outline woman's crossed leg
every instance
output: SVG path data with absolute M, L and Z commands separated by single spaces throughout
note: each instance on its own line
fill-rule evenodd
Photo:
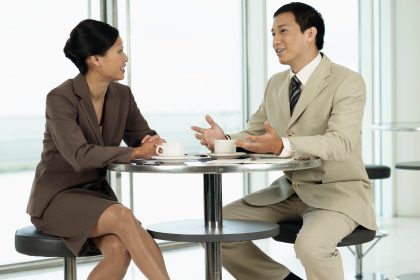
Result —
M 148 279 L 169 279 L 168 275 L 161 252 L 154 240 L 140 224 L 135 217 L 131 210 L 120 204 L 114 204 L 106 209 L 100 217 L 90 236 L 104 256 L 103 260 L 96 266 L 89 276 L 88 280 L 101 279 L 122 279 L 126 272 L 131 258 L 136 265 Z

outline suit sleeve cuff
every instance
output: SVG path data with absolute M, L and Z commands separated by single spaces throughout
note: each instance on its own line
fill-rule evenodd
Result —
M 281 138 L 283 142 L 283 149 L 280 154 L 279 157 L 291 157 L 294 153 L 291 143 L 289 139 L 284 137 L 281 137 Z

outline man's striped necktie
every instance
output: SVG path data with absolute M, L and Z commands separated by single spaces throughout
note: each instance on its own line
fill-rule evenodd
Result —
M 294 75 L 291 80 L 290 89 L 290 110 L 292 116 L 295 107 L 297 103 L 301 93 L 301 83 L 298 78 Z

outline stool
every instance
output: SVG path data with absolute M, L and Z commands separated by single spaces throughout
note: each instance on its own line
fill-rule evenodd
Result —
M 342 241 L 338 243 L 338 247 L 348 246 L 355 245 L 357 254 L 356 259 L 356 278 L 361 279 L 360 275 L 362 275 L 362 259 L 363 255 L 362 251 L 361 244 L 371 241 L 376 237 L 376 231 L 367 229 L 359 225 L 354 231 L 345 237 Z M 273 237 L 274 240 L 282 242 L 294 244 L 297 236 L 302 226 L 302 221 L 284 221 L 278 223 L 280 232 L 278 236 Z
M 365 168 L 367 172 L 369 179 L 372 180 L 384 179 L 389 178 L 391 173 L 391 169 L 387 166 L 383 165 L 371 164 L 365 164 Z M 384 230 L 377 229 L 375 239 L 377 240 L 364 252 L 362 250 L 359 254 L 353 251 L 349 246 L 348 248 L 353 254 L 356 258 L 356 263 L 359 256 L 362 258 L 384 237 L 388 236 L 388 233 Z M 380 274 L 373 273 L 370 279 L 374 279 L 383 280 L 388 279 L 384 275 Z M 368 276 L 361 274 L 359 279 L 368 279 Z M 360 250 L 362 249 L 362 245 L 360 245 Z M 362 272 L 362 269 L 359 270 Z M 356 249 L 357 252 L 357 246 Z
M 390 176 L 391 171 L 389 167 L 384 165 L 369 164 L 365 164 L 365 168 L 367 173 L 370 180 L 383 179 L 389 178 Z
M 17 252 L 27 255 L 32 256 L 55 257 L 64 258 L 64 280 L 77 280 L 76 261 L 76 257 L 64 244 L 63 240 L 59 237 L 46 234 L 40 232 L 32 225 L 19 229 L 15 233 L 15 248 Z M 81 256 L 96 256 L 102 253 L 98 250 L 90 250 L 83 253 Z
M 338 247 L 349 246 L 355 246 L 355 251 L 348 247 L 355 257 L 356 259 L 356 272 L 355 279 L 367 279 L 363 276 L 362 259 L 380 239 L 388 235 L 386 231 L 380 230 L 375 231 L 367 229 L 359 225 L 354 231 L 345 237 L 342 241 L 337 244 Z M 302 226 L 302 221 L 283 221 L 278 223 L 280 232 L 277 236 L 273 237 L 274 240 L 282 242 L 294 244 L 296 237 Z M 364 165 L 368 174 L 369 179 L 373 180 L 376 179 L 382 179 L 390 177 L 390 168 L 382 165 Z M 371 241 L 376 238 L 377 239 L 364 253 L 362 245 L 363 244 Z M 376 279 L 385 279 L 383 278 L 373 278 Z

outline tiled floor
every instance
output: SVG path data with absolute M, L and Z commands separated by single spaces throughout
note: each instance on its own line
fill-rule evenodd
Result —
M 394 279 L 399 274 L 418 271 L 420 273 L 420 242 L 418 242 L 418 238 L 420 231 L 420 218 L 395 218 L 382 221 L 380 226 L 389 232 L 389 236 L 380 241 L 364 258 L 364 271 L 368 272 L 381 271 L 390 279 Z M 164 257 L 170 274 L 172 279 L 193 280 L 204 279 L 204 253 L 201 247 L 195 246 L 190 248 L 164 251 Z M 299 262 L 294 256 L 292 245 L 275 242 L 271 240 L 264 240 L 257 243 L 273 257 L 287 265 L 292 271 L 304 278 L 304 272 Z M 15 274 L 0 275 L 0 279 L 26 280 L 45 279 L 62 279 L 62 268 L 47 269 Z M 346 279 L 354 279 L 354 259 L 350 252 L 347 248 L 341 248 L 341 250 L 346 275 Z M 93 264 L 83 264 L 78 266 L 78 275 L 79 279 L 86 279 L 87 275 L 92 268 Z M 141 279 L 146 279 L 138 271 L 133 264 L 127 273 L 126 280 Z M 229 280 L 234 278 L 224 271 L 223 279 Z M 366 248 L 370 245 L 365 245 Z

